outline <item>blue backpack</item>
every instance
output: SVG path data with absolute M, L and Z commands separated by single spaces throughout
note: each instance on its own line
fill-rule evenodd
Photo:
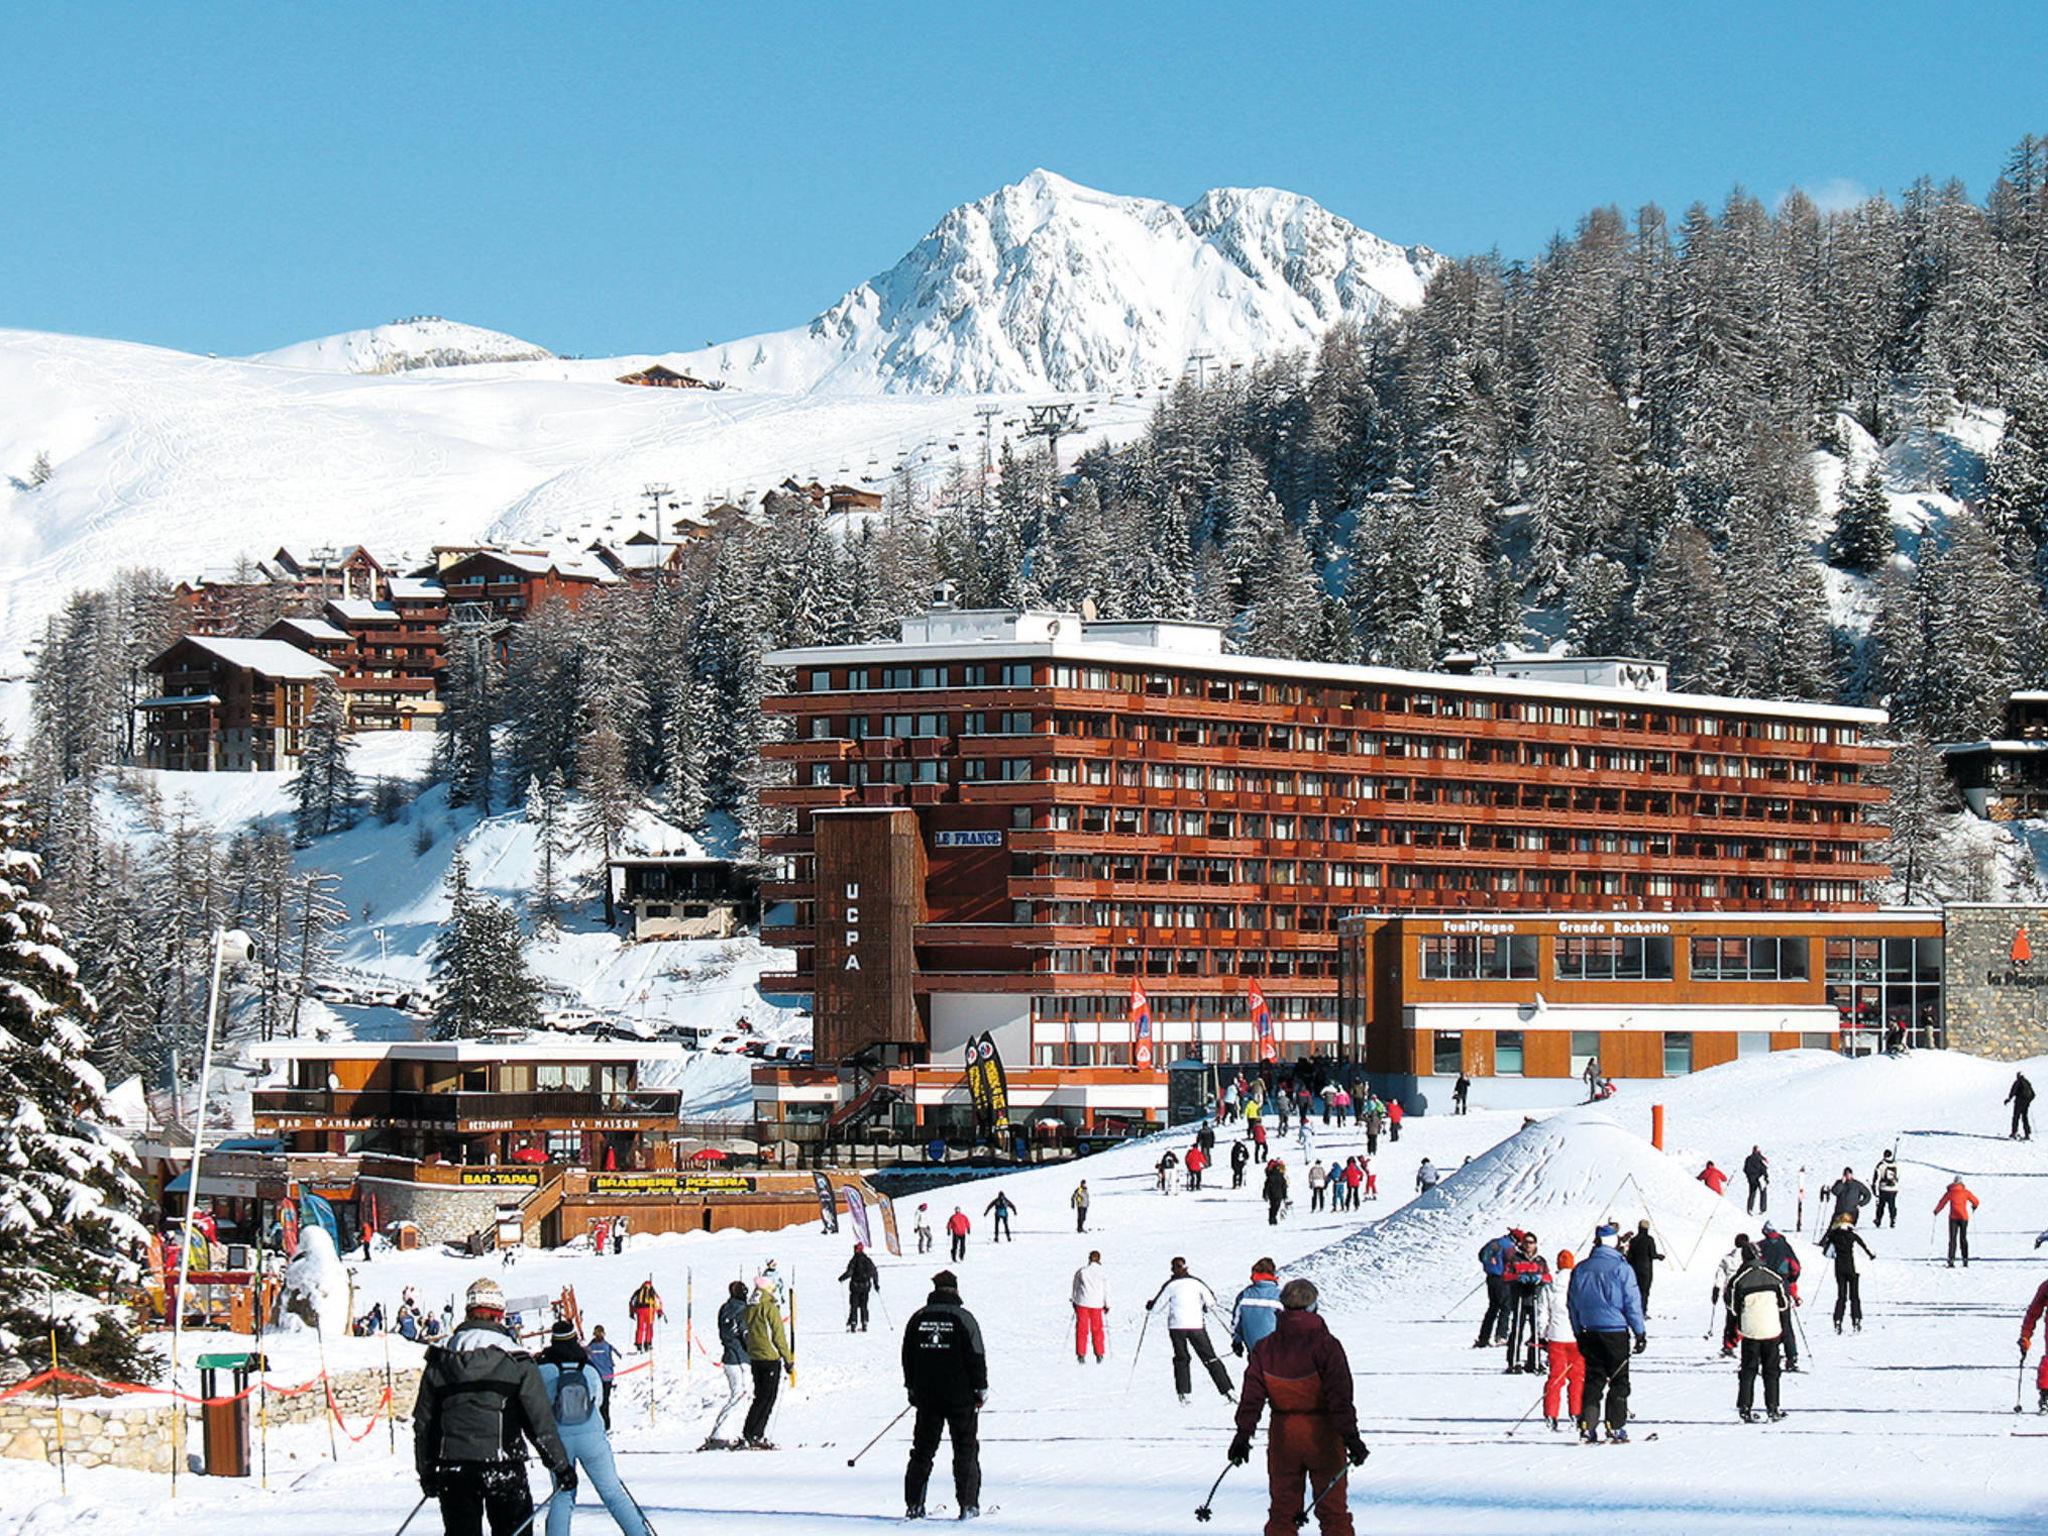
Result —
M 564 1427 L 579 1426 L 589 1421 L 596 1407 L 582 1366 L 558 1366 L 552 1397 L 552 1406 L 557 1425 Z

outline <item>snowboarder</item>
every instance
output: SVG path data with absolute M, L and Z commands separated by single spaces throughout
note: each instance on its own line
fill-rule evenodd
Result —
M 1177 1154 L 1168 1148 L 1163 1154 L 1155 1166 L 1157 1190 L 1163 1195 L 1169 1195 L 1174 1192 L 1176 1173 L 1180 1161 Z
M 928 1215 L 928 1205 L 921 1203 L 917 1208 L 914 1219 L 914 1233 L 916 1240 L 918 1254 L 922 1255 L 929 1252 L 933 1240 Z
M 753 1398 L 743 1424 L 742 1438 L 746 1448 L 773 1449 L 765 1434 L 778 1398 L 783 1375 L 793 1375 L 795 1367 L 777 1294 L 777 1279 L 765 1271 L 757 1280 L 743 1319 L 744 1340 L 752 1378 Z
M 1722 1307 L 1722 1299 L 1733 1279 L 1746 1262 L 1745 1252 L 1752 1247 L 1748 1233 L 1737 1234 L 1734 1247 L 1723 1258 L 1717 1267 L 1709 1305 L 1720 1309 L 1724 1324 L 1721 1342 L 1721 1355 L 1733 1356 L 1739 1342 L 1733 1313 Z
M 1219 1393 L 1226 1398 L 1234 1396 L 1230 1376 L 1216 1355 L 1206 1329 L 1207 1311 L 1217 1303 L 1207 1284 L 1189 1273 L 1185 1258 L 1174 1257 L 1169 1278 L 1145 1307 L 1151 1313 L 1162 1299 L 1166 1304 L 1166 1320 L 1173 1348 L 1173 1371 L 1176 1391 L 1181 1402 L 1188 1402 L 1191 1391 L 1190 1352 L 1202 1359 Z
M 981 1479 L 978 1457 L 978 1416 L 989 1391 L 986 1358 L 978 1324 L 962 1302 L 957 1277 L 947 1269 L 934 1274 L 929 1299 L 906 1323 L 901 1354 L 905 1388 L 915 1415 L 904 1486 L 907 1518 L 924 1519 L 926 1493 L 942 1430 L 952 1443 L 954 1488 L 960 1520 L 978 1517 Z
M 1298 1523 L 1305 1524 L 1308 1492 L 1319 1494 L 1314 1511 L 1322 1536 L 1354 1536 L 1341 1470 L 1362 1465 L 1369 1454 L 1358 1432 L 1351 1372 L 1345 1351 L 1315 1310 L 1319 1293 L 1311 1281 L 1296 1278 L 1281 1290 L 1282 1310 L 1274 1330 L 1251 1351 L 1228 1458 L 1233 1466 L 1247 1463 L 1263 1408 L 1272 1405 L 1267 1452 L 1269 1499 L 1268 1536 L 1293 1536 Z
M 1953 1179 L 1934 1209 L 1937 1215 L 1945 1209 L 1949 1212 L 1947 1255 L 1947 1267 L 1954 1267 L 1959 1248 L 1964 1268 L 1970 1267 L 1968 1229 L 1972 1212 L 1981 1202 L 1964 1184 L 1959 1174 Z
M 1186 1178 L 1186 1187 L 1191 1191 L 1199 1191 L 1202 1187 L 1202 1175 L 1208 1165 L 1208 1157 L 1199 1144 L 1191 1146 L 1183 1164 Z
M 847 1265 L 838 1278 L 849 1285 L 848 1332 L 867 1331 L 869 1322 L 869 1293 L 880 1289 L 878 1268 L 866 1252 L 864 1243 L 856 1242 Z
M 2031 1139 L 2030 1107 L 2035 1097 L 2035 1090 L 2023 1072 L 2017 1072 L 2004 1102 L 2012 1104 L 2012 1115 L 2009 1139 Z
M 1454 1114 L 1461 1116 L 1467 1114 L 1468 1098 L 1471 1086 L 1469 1077 L 1461 1072 L 1454 1084 L 1453 1093 Z
M 1646 1318 L 1655 1274 L 1654 1264 L 1665 1257 L 1657 1247 L 1648 1219 L 1639 1220 L 1638 1228 L 1629 1238 L 1625 1255 L 1636 1278 Z
M 1077 1363 L 1084 1363 L 1090 1347 L 1099 1364 L 1104 1360 L 1106 1346 L 1105 1321 L 1108 1308 L 1108 1290 L 1106 1274 L 1099 1251 L 1090 1251 L 1086 1264 L 1075 1271 L 1069 1296 L 1075 1316 L 1075 1350 Z
M 1392 1143 L 1399 1143 L 1401 1127 L 1405 1112 L 1399 1098 L 1392 1098 L 1387 1103 L 1386 1116 L 1389 1138 Z
M 1076 1233 L 1086 1233 L 1090 1197 L 1086 1180 L 1082 1179 L 1070 1197 L 1070 1204 L 1076 1214 Z
M 1537 1369 L 1537 1302 L 1542 1289 L 1551 1282 L 1550 1269 L 1541 1254 L 1537 1234 L 1523 1231 L 1513 1254 L 1508 1257 L 1504 1277 L 1507 1290 L 1508 1322 L 1506 1329 L 1507 1374 L 1532 1373 Z
M 1307 1174 L 1307 1180 L 1311 1198 L 1311 1213 L 1324 1210 L 1325 1199 L 1330 1180 L 1329 1170 L 1319 1162 L 1311 1162 Z
M 1756 1245 L 1758 1257 L 1783 1283 L 1793 1305 L 1800 1305 L 1797 1286 L 1802 1267 L 1787 1238 L 1770 1222 L 1764 1222 L 1762 1239 Z M 1797 1325 L 1786 1332 L 1783 1340 L 1784 1368 L 1788 1373 L 1799 1373 Z
M 719 1432 L 730 1413 L 746 1394 L 751 1374 L 746 1335 L 746 1316 L 748 1309 L 748 1292 L 744 1281 L 735 1280 L 729 1283 L 727 1299 L 716 1313 L 716 1325 L 721 1352 L 720 1361 L 728 1391 L 727 1399 L 721 1406 L 700 1449 L 728 1449 L 727 1443 L 719 1439 Z
M 1759 1146 L 1754 1145 L 1741 1167 L 1748 1185 L 1745 1209 L 1746 1214 L 1768 1213 L 1769 1160 L 1761 1153 Z
M 1855 1331 L 1860 1332 L 1863 1314 L 1860 1292 L 1860 1275 L 1855 1254 L 1858 1247 L 1874 1261 L 1874 1253 L 1856 1230 L 1853 1213 L 1839 1211 L 1819 1246 L 1823 1253 L 1832 1253 L 1837 1292 L 1833 1314 L 1834 1330 L 1839 1335 L 1843 1330 L 1845 1311 L 1849 1314 Z
M 1852 1224 L 1859 1219 L 1861 1209 L 1872 1199 L 1870 1188 L 1855 1177 L 1852 1168 L 1845 1167 L 1839 1180 L 1821 1190 L 1822 1198 L 1832 1198 L 1835 1203 L 1830 1223 L 1846 1215 Z
M 601 1378 L 583 1346 L 576 1340 L 574 1324 L 563 1318 L 553 1325 L 549 1346 L 541 1356 L 539 1370 L 565 1450 L 580 1467 L 624 1536 L 650 1536 L 644 1518 L 620 1481 L 599 1407 L 603 1394 Z M 576 1494 L 572 1488 L 558 1488 L 547 1504 L 546 1536 L 569 1536 Z
M 562 1442 L 538 1368 L 505 1324 L 505 1295 L 496 1280 L 479 1279 L 467 1287 L 464 1320 L 445 1345 L 428 1350 L 414 1409 L 415 1470 L 424 1496 L 438 1499 L 445 1531 L 454 1536 L 480 1532 L 487 1516 L 493 1536 L 507 1536 L 531 1523 L 534 1513 L 520 1442 L 530 1442 L 561 1488 L 573 1492 L 577 1482 L 574 1464 Z
M 1737 1409 L 1742 1422 L 1755 1423 L 1753 1408 L 1756 1377 L 1762 1374 L 1766 1412 L 1773 1422 L 1784 1418 L 1780 1403 L 1780 1348 L 1791 1332 L 1791 1299 L 1783 1279 L 1752 1249 L 1744 1254 L 1745 1262 L 1727 1289 L 1727 1301 L 1732 1327 L 1741 1340 Z
M 996 1196 L 985 1208 L 984 1215 L 993 1215 L 992 1242 L 1014 1240 L 1010 1226 L 1010 1217 L 1018 1209 L 1005 1192 L 999 1190 Z
M 1268 1257 L 1257 1260 L 1252 1266 L 1250 1283 L 1239 1292 L 1233 1303 L 1231 1333 L 1233 1354 L 1242 1357 L 1262 1339 L 1273 1331 L 1280 1306 L 1276 1264 Z
M 1242 1140 L 1238 1140 L 1233 1143 L 1229 1156 L 1232 1179 L 1231 1189 L 1235 1190 L 1242 1187 L 1246 1169 L 1251 1160 L 1251 1153 Z
M 2019 1345 L 2022 1367 L 2030 1350 L 2036 1326 L 2048 1310 L 2048 1281 L 2044 1281 L 2037 1289 L 2023 1317 Z M 2048 1350 L 2044 1350 L 2044 1356 L 2037 1373 L 2037 1411 L 2048 1415 Z
M 1711 1158 L 1697 1178 L 1713 1193 L 1719 1196 L 1724 1191 L 1728 1175 L 1717 1167 Z
M 1873 1227 L 1882 1227 L 1887 1211 L 1891 1216 L 1891 1224 L 1895 1229 L 1897 1224 L 1897 1201 L 1900 1182 L 1900 1171 L 1894 1152 L 1888 1148 L 1882 1155 L 1870 1182 L 1875 1191 L 1876 1206 Z
M 635 1323 L 635 1353 L 644 1353 L 651 1349 L 654 1339 L 654 1327 L 657 1319 L 665 1319 L 665 1312 L 659 1295 L 650 1276 L 635 1289 L 627 1305 Z
M 965 1260 L 967 1246 L 967 1238 L 971 1230 L 971 1221 L 957 1205 L 945 1224 L 949 1237 L 951 1262 L 958 1263 Z
M 1288 1188 L 1284 1162 L 1276 1158 L 1267 1163 L 1262 1192 L 1269 1209 L 1269 1225 L 1277 1225 L 1283 1209 L 1288 1200 Z
M 1434 1188 L 1441 1181 L 1441 1176 L 1431 1160 L 1425 1157 L 1418 1168 L 1415 1187 L 1418 1193 L 1426 1193 Z
M 1626 1444 L 1629 1394 L 1630 1333 L 1634 1335 L 1634 1354 L 1647 1348 L 1647 1332 L 1635 1275 L 1615 1247 L 1618 1230 L 1611 1222 L 1597 1228 L 1594 1248 L 1574 1270 L 1567 1291 L 1567 1309 L 1587 1369 L 1582 1412 L 1578 1424 L 1582 1441 L 1595 1444 L 1598 1439 L 1597 1423 L 1605 1400 L 1608 1441 Z
M 607 1430 L 611 1428 L 610 1411 L 617 1365 L 617 1351 L 607 1338 L 602 1325 L 595 1325 L 586 1351 L 592 1364 L 597 1368 L 603 1387 L 600 1414 Z
M 1508 1296 L 1505 1276 L 1507 1263 L 1518 1247 L 1520 1233 L 1511 1227 L 1507 1233 L 1492 1238 L 1477 1251 L 1488 1303 L 1473 1348 L 1484 1349 L 1495 1346 L 1497 1327 L 1500 1336 L 1505 1337 Z
M 1564 1406 L 1575 1423 L 1581 1419 L 1586 1368 L 1571 1323 L 1565 1295 L 1569 1272 L 1576 1266 L 1571 1249 L 1562 1249 L 1557 1256 L 1555 1273 L 1541 1290 L 1538 1303 L 1537 1333 L 1543 1344 L 1548 1366 L 1544 1390 L 1543 1409 L 1549 1429 L 1556 1431 L 1560 1426 L 1560 1406 Z

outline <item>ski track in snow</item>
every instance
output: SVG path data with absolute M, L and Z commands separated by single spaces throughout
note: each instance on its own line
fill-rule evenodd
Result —
M 1150 1191 L 1154 1141 L 1065 1166 L 970 1181 L 898 1203 L 906 1243 L 918 1197 L 930 1203 L 934 1227 L 959 1203 L 977 1224 L 960 1278 L 990 1348 L 991 1399 L 981 1425 L 990 1536 L 1185 1532 L 1229 1442 L 1229 1409 L 1203 1386 L 1185 1409 L 1172 1399 L 1167 1341 L 1154 1326 L 1132 1371 L 1143 1305 L 1179 1252 L 1227 1303 L 1262 1253 L 1325 1282 L 1326 1314 L 1351 1355 L 1370 1462 L 1352 1476 L 1360 1529 L 1397 1536 L 1575 1527 L 1588 1515 L 1638 1536 L 1704 1536 L 1784 1529 L 1807 1535 L 2021 1536 L 2044 1528 L 2038 1451 L 2011 1438 L 2042 1423 L 2012 1415 L 2017 1317 L 2045 1270 L 2030 1243 L 2045 1222 L 2042 1143 L 2005 1143 L 2001 1098 L 2013 1068 L 1934 1052 L 1889 1062 L 1790 1052 L 1659 1084 L 1629 1084 L 1612 1104 L 1550 1116 L 1527 1131 L 1518 1112 L 1477 1110 L 1468 1118 L 1416 1117 L 1376 1161 L 1384 1199 L 1357 1215 L 1306 1212 L 1270 1229 L 1252 1187 L 1162 1197 Z M 569 1249 L 516 1263 L 386 1253 L 355 1269 L 357 1311 L 414 1283 L 431 1303 L 490 1273 L 518 1297 L 574 1286 L 588 1316 L 623 1330 L 627 1292 L 652 1274 L 667 1303 L 652 1426 L 646 1374 L 628 1378 L 615 1412 L 620 1470 L 659 1530 L 787 1536 L 894 1522 L 908 1431 L 901 1425 L 850 1471 L 849 1457 L 899 1409 L 896 1336 L 944 1255 L 884 1257 L 873 1333 L 845 1334 L 837 1275 L 852 1241 L 810 1226 L 781 1233 L 634 1237 L 623 1259 Z M 1473 1350 L 1477 1242 L 1512 1223 L 1536 1226 L 1552 1256 L 1604 1213 L 1632 1224 L 1645 1204 L 1673 1243 L 1711 1229 L 1689 1264 L 1674 1253 L 1652 1291 L 1649 1352 L 1634 1363 L 1637 1444 L 1580 1449 L 1533 1417 L 1507 1438 L 1540 1384 L 1500 1374 L 1500 1354 Z M 1692 1180 L 1707 1154 L 1728 1167 L 1761 1142 L 1779 1179 L 1772 1210 L 1789 1221 L 1800 1163 L 1808 1168 L 1807 1236 L 1817 1220 L 1818 1187 L 1847 1161 L 1862 1174 L 1902 1130 L 1902 1223 L 1866 1235 L 1880 1257 L 1866 1272 L 1866 1331 L 1834 1336 L 1830 1267 L 1801 1236 L 1807 1372 L 1785 1378 L 1786 1422 L 1751 1428 L 1733 1420 L 1734 1371 L 1712 1354 L 1707 1291 L 1728 1231 L 1756 1225 Z M 394 1531 L 416 1497 L 402 1426 L 395 1462 L 381 1430 L 328 1464 L 325 1432 L 313 1426 L 272 1435 L 270 1489 L 193 1477 L 169 1503 L 164 1479 L 117 1472 L 74 1473 L 69 1498 L 58 1498 L 53 1468 L 0 1462 L 0 1536 L 71 1531 L 264 1536 L 280 1527 L 345 1536 Z M 685 1297 L 705 1335 L 727 1279 L 750 1277 L 772 1255 L 795 1287 L 800 1374 L 770 1426 L 777 1453 L 693 1455 L 723 1388 L 708 1360 L 684 1361 Z M 1102 1249 L 1111 1275 L 1110 1362 L 1073 1364 L 1067 1278 L 1091 1246 Z M 1928 1213 L 1953 1168 L 1982 1196 L 1974 1268 L 1943 1268 Z M 1214 1531 L 1255 1531 L 1265 1518 L 1261 1457 L 1218 1490 Z M 989 1244 L 982 1209 L 1001 1187 L 1021 1206 L 1015 1245 Z M 309 1374 L 310 1340 L 290 1334 L 271 1341 L 280 1379 Z M 1096 1195 L 1089 1235 L 1075 1235 L 1065 1197 L 1083 1175 Z M 1424 1154 L 1451 1173 L 1434 1197 L 1403 1204 Z M 1669 1157 L 1643 1140 L 1653 1098 L 1670 1110 Z M 381 1364 L 383 1341 L 344 1340 L 335 1363 Z M 1319 1155 L 1360 1150 L 1357 1135 L 1317 1130 Z M 586 1489 L 575 1529 L 613 1529 Z M 931 1498 L 951 1510 L 948 1458 L 942 1449 Z M 1600 1207 L 1630 1173 L 1639 1191 Z M 1276 1143 L 1298 1182 L 1292 1136 Z

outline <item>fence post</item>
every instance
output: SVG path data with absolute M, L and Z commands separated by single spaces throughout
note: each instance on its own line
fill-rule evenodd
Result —
M 1651 1106 L 1652 1127 L 1651 1138 L 1653 1147 L 1661 1151 L 1664 1147 L 1665 1119 L 1665 1105 L 1658 1103 Z

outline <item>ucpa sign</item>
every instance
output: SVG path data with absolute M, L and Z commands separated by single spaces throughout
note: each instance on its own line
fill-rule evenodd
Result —
M 841 917 L 844 928 L 846 954 L 842 966 L 845 971 L 858 971 L 862 969 L 860 957 L 860 913 L 859 909 L 860 885 L 857 881 L 845 882 L 842 896 L 843 908 Z

